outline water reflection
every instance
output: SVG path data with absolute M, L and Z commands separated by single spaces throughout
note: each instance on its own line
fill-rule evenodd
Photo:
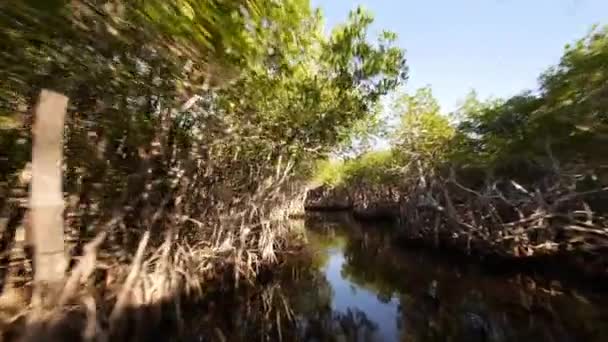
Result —
M 329 251 L 330 255 L 327 265 L 321 270 L 325 275 L 332 289 L 334 294 L 331 305 L 333 310 L 340 313 L 347 313 L 356 312 L 359 317 L 369 322 L 370 330 L 374 330 L 374 334 L 369 334 L 365 340 L 393 340 L 398 337 L 398 333 L 395 318 L 397 316 L 399 303 L 398 298 L 390 296 L 384 296 L 373 289 L 368 289 L 360 285 L 355 281 L 350 281 L 348 273 L 347 260 L 341 249 L 333 249 Z
M 197 321 L 192 330 L 198 340 L 239 341 L 493 341 L 608 341 L 608 298 L 603 294 L 579 293 L 572 289 L 559 288 L 559 292 L 541 288 L 539 279 L 516 276 L 489 275 L 472 266 L 463 266 L 439 255 L 395 247 L 391 235 L 391 227 L 384 224 L 360 224 L 348 216 L 310 215 L 306 219 L 310 246 L 308 253 L 291 258 L 281 272 L 273 274 L 264 286 L 237 292 L 232 296 L 222 296 L 211 306 L 204 323 Z
M 418 251 L 408 252 L 394 246 L 390 234 L 391 228 L 381 224 L 361 224 L 349 218 L 323 215 L 307 217 L 310 240 L 314 253 L 313 262 L 326 289 L 325 294 L 331 294 L 331 300 L 323 298 L 331 314 L 326 315 L 316 334 L 310 334 L 310 324 L 300 324 L 302 340 L 377 341 L 606 341 L 608 337 L 608 302 L 605 297 L 588 295 L 587 301 L 568 294 L 554 295 L 533 285 L 532 280 L 519 277 L 488 276 L 473 267 L 458 267 L 449 261 Z M 314 295 L 309 293 L 305 301 L 315 301 Z M 309 317 L 303 315 L 299 322 L 307 322 Z

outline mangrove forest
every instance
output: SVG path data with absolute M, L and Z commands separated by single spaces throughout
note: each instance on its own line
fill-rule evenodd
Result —
M 537 83 L 508 96 L 480 96 L 483 89 L 453 88 L 462 100 L 453 108 L 445 108 L 431 85 L 412 89 L 410 81 L 418 67 L 409 58 L 408 40 L 365 7 L 354 5 L 337 20 L 325 6 L 306 0 L 0 0 L 0 341 L 608 341 L 608 27 L 588 22 L 588 32 L 565 45 L 560 57 L 536 75 Z

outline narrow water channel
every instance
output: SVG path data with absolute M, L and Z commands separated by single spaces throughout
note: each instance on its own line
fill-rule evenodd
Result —
M 447 257 L 426 251 L 408 249 L 397 245 L 391 235 L 391 227 L 385 224 L 373 223 L 362 224 L 346 216 L 313 215 L 306 218 L 309 243 L 306 256 L 298 256 L 287 262 L 282 273 L 275 276 L 262 290 L 262 303 L 255 308 L 238 299 L 230 304 L 231 310 L 216 327 L 221 340 L 348 341 L 608 341 L 608 295 L 600 293 L 593 293 L 566 287 L 558 281 L 525 275 L 490 273 L 472 264 L 464 265 Z

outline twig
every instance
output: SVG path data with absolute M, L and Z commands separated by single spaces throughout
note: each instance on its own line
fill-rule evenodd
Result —
M 119 294 L 115 305 L 110 315 L 109 321 L 111 326 L 116 323 L 123 313 L 125 309 L 129 293 L 139 275 L 144 252 L 149 239 L 150 234 L 147 230 L 141 239 L 134 259 L 131 266 L 131 270 Z
M 94 239 L 85 245 L 83 249 L 84 253 L 77 266 L 73 270 L 60 295 L 58 305 L 60 307 L 66 304 L 68 300 L 72 297 L 77 290 L 79 284 L 87 279 L 95 269 L 97 256 L 97 249 L 105 239 L 107 235 L 104 231 Z
M 576 225 L 572 224 L 574 225 L 569 225 L 562 227 L 561 228 L 561 229 L 566 230 L 579 232 L 584 233 L 586 233 L 598 236 L 605 238 L 608 238 L 608 231 L 600 229 L 596 229 L 581 227 L 583 226 Z

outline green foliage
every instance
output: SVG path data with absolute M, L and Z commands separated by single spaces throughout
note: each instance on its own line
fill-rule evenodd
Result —
M 480 168 L 492 173 L 510 177 L 525 177 L 527 173 L 545 170 L 553 170 L 560 165 L 571 167 L 582 167 L 590 172 L 600 175 L 605 172 L 601 167 L 607 160 L 605 154 L 599 152 L 598 147 L 608 142 L 608 104 L 606 100 L 608 93 L 608 27 L 602 29 L 594 28 L 587 36 L 566 48 L 560 63 L 543 74 L 540 79 L 540 92 L 536 94 L 529 91 L 524 92 L 505 100 L 478 101 L 475 93 L 470 94 L 455 115 L 459 121 L 454 138 L 449 142 L 450 149 L 447 153 L 447 160 L 452 166 Z
M 414 94 L 404 94 L 397 97 L 392 106 L 390 116 L 399 123 L 392 133 L 392 150 L 390 158 L 377 158 L 373 152 L 344 163 L 340 178 L 344 182 L 349 180 L 360 183 L 367 178 L 371 182 L 395 178 L 395 171 L 399 171 L 403 179 L 419 180 L 421 176 L 444 175 L 448 168 L 479 170 L 493 176 L 530 180 L 565 167 L 589 172 L 604 179 L 606 172 L 603 168 L 608 158 L 599 148 L 608 142 L 608 27 L 602 29 L 594 28 L 586 37 L 567 47 L 559 65 L 551 68 L 540 77 L 540 92 L 525 91 L 507 99 L 495 99 L 479 100 L 475 91 L 470 92 L 459 109 L 450 115 L 443 114 L 429 87 L 417 90 Z
M 389 183 L 395 181 L 399 170 L 396 168 L 398 167 L 394 153 L 389 149 L 384 151 L 372 151 L 364 154 L 354 159 L 348 160 L 344 165 L 344 181 L 349 183 L 362 184 L 380 184 Z
M 454 162 L 483 167 L 492 170 L 515 172 L 514 168 L 519 168 L 522 173 L 528 168 L 553 168 L 558 161 L 568 164 L 584 161 L 588 168 L 594 169 L 605 160 L 605 156 L 597 152 L 597 147 L 607 141 L 608 123 L 606 95 L 608 80 L 608 32 L 606 28 L 600 30 L 595 29 L 586 37 L 567 47 L 559 65 L 551 68 L 541 76 L 540 93 L 534 94 L 528 91 L 505 100 L 490 100 L 482 103 L 473 97 L 469 97 L 458 114 L 460 122 L 454 153 L 457 157 Z
M 542 104 L 542 100 L 528 93 L 523 93 L 506 100 L 489 100 L 482 103 L 475 98 L 470 98 L 460 110 L 461 120 L 459 124 L 457 137 L 454 142 L 452 153 L 455 161 L 464 165 L 491 168 L 497 167 L 501 164 L 508 164 L 517 159 L 531 159 L 534 154 L 527 141 L 527 127 L 531 114 L 537 110 Z
M 349 21 L 334 30 L 330 37 L 323 36 L 320 13 L 314 13 L 292 25 L 290 29 L 296 42 L 292 44 L 285 41 L 281 30 L 276 45 L 263 60 L 263 67 L 245 70 L 241 78 L 230 86 L 219 91 L 217 105 L 219 116 L 230 122 L 231 127 L 239 141 L 239 157 L 242 163 L 254 164 L 262 156 L 276 157 L 280 155 L 287 155 L 304 167 L 311 158 L 323 158 L 330 152 L 347 148 L 377 128 L 377 109 L 380 96 L 404 80 L 405 67 L 403 52 L 392 45 L 392 41 L 383 38 L 376 44 L 367 43 L 365 39 L 371 20 L 370 16 L 361 11 L 352 12 Z
M 345 186 L 363 184 L 371 185 L 378 184 L 397 183 L 400 170 L 397 157 L 392 150 L 387 150 L 383 151 L 371 151 L 363 154 L 352 159 L 342 160 L 320 160 L 317 165 L 313 174 L 313 180 L 319 183 L 336 186 L 345 185 Z
M 322 159 L 317 161 L 315 167 L 313 171 L 312 180 L 316 183 L 331 185 L 338 185 L 342 183 L 343 179 L 343 174 L 344 162 L 341 160 L 328 160 Z
M 449 148 L 449 143 L 454 134 L 454 129 L 450 124 L 447 117 L 441 114 L 439 105 L 433 96 L 430 88 L 421 88 L 416 91 L 414 95 L 405 94 L 397 99 L 393 107 L 394 114 L 400 118 L 400 125 L 397 129 L 393 138 L 395 148 L 400 154 L 404 162 L 415 161 L 423 161 L 434 164 L 444 162 L 447 149 Z
M 535 114 L 532 122 L 534 130 L 550 140 L 556 151 L 568 158 L 581 157 L 588 161 L 605 161 L 605 157 L 599 156 L 596 149 L 599 144 L 605 144 L 608 138 L 608 26 L 600 29 L 595 28 L 585 37 L 574 44 L 566 47 L 565 52 L 558 66 L 549 69 L 541 78 L 541 96 L 545 103 L 541 111 Z
M 368 39 L 373 17 L 361 9 L 353 10 L 346 22 L 325 35 L 321 13 L 312 9 L 308 0 L 267 1 L 263 0 L 185 0 L 171 1 L 149 0 L 33 1 L 0 3 L 0 141 L 2 166 L 2 182 L 29 160 L 31 112 L 41 88 L 50 88 L 63 93 L 71 99 L 65 129 L 66 192 L 87 200 L 100 216 L 122 204 L 131 208 L 136 197 L 145 192 L 151 202 L 145 208 L 161 208 L 160 196 L 170 208 L 172 199 L 181 197 L 168 191 L 187 178 L 189 216 L 198 217 L 209 207 L 227 208 L 233 199 L 251 196 L 265 186 L 267 179 L 284 182 L 289 177 L 306 175 L 317 158 L 325 158 L 332 152 L 349 148 L 377 130 L 379 99 L 406 80 L 407 73 L 404 52 L 395 45 L 396 35 L 385 31 L 376 40 Z M 149 195 L 151 183 L 162 195 Z M 134 210 L 145 217 L 150 213 Z

